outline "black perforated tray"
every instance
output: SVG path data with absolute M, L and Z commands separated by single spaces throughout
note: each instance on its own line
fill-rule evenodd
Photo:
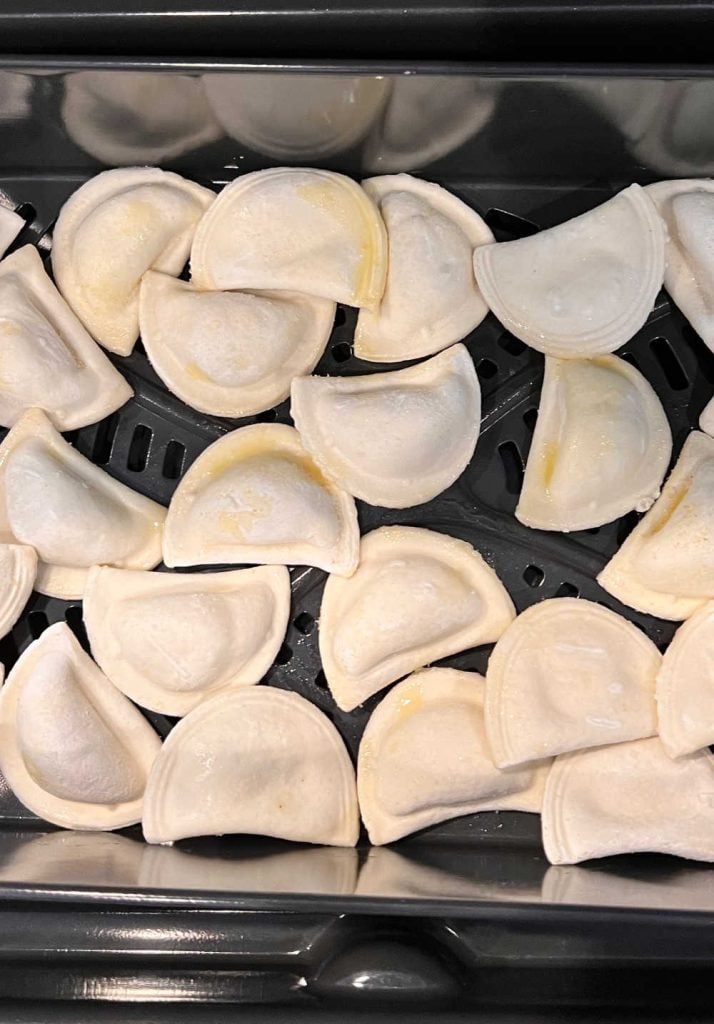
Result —
M 362 533 L 384 524 L 400 523 L 424 526 L 468 540 L 486 558 L 506 585 L 518 610 L 550 596 L 579 596 L 599 602 L 629 617 L 663 649 L 676 627 L 618 604 L 594 582 L 596 574 L 638 521 L 636 512 L 603 527 L 567 535 L 528 530 L 513 517 L 537 413 L 544 358 L 507 333 L 491 314 L 465 341 L 475 362 L 483 394 L 483 422 L 475 456 L 459 480 L 434 500 L 407 510 L 385 510 L 357 502 Z M 135 389 L 135 398 L 101 422 L 66 435 L 79 451 L 116 478 L 166 506 L 183 473 L 209 443 L 233 428 L 252 422 L 290 422 L 289 401 L 255 417 L 232 421 L 199 414 L 168 393 L 151 369 L 140 342 L 129 358 L 112 357 Z M 643 372 L 665 405 L 674 436 L 674 459 L 714 388 L 714 355 L 706 348 L 663 292 L 645 326 L 619 353 Z M 365 723 L 382 694 L 376 695 L 350 714 L 337 709 L 322 673 L 317 642 L 319 609 L 325 574 L 316 568 L 291 568 L 293 595 L 291 617 L 286 639 L 266 680 L 271 685 L 297 691 L 315 703 L 334 721 L 354 758 Z M 482 214 L 500 240 L 526 235 L 599 203 L 610 194 L 600 188 L 556 194 L 535 189 L 480 189 L 442 181 Z M 0 185 L 29 221 L 14 248 L 31 240 L 49 255 L 52 223 L 63 200 L 83 179 L 36 177 L 0 180 Z M 50 624 L 65 619 L 86 647 L 80 604 L 34 594 L 13 632 L 0 642 L 0 658 L 8 672 L 21 652 Z M 334 329 L 316 373 L 348 375 L 382 371 L 384 367 L 360 361 L 351 352 L 355 310 L 338 307 Z M 537 844 L 539 824 L 535 816 L 479 815 L 479 839 L 498 821 L 498 840 L 503 843 L 509 833 Z M 454 655 L 439 664 L 485 672 L 490 646 Z M 474 835 L 474 819 L 468 817 L 431 829 L 428 834 L 470 840 Z M 6 790 L 0 796 L 0 818 L 7 826 L 29 817 Z M 163 736 L 171 729 L 172 719 L 147 713 Z

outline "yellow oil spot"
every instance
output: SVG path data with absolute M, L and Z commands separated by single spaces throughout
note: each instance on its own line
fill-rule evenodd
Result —
M 417 712 L 423 707 L 423 698 L 419 689 L 415 688 L 409 690 L 401 696 L 396 714 L 397 720 L 401 722 L 410 717 Z
M 6 336 L 18 336 L 21 332 L 19 327 L 16 322 L 9 320 L 3 320 L 0 324 L 0 332 Z
M 186 369 L 185 371 L 187 376 L 192 379 L 204 383 L 213 383 L 212 378 L 207 374 L 194 362 L 190 362 L 186 365 Z
M 692 483 L 691 478 L 685 481 L 675 495 L 670 501 L 667 507 L 662 513 L 654 522 L 650 528 L 650 535 L 654 535 L 661 531 L 669 522 L 676 511 L 681 508 L 682 512 L 686 512 L 687 508 L 683 503 L 689 492 Z
M 554 441 L 548 441 L 544 446 L 541 455 L 541 459 L 543 482 L 545 489 L 549 490 L 551 485 L 557 462 L 559 451 L 559 443 Z

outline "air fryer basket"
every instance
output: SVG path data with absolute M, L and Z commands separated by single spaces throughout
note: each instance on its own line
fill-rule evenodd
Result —
M 161 164 L 217 187 L 244 171 L 286 163 L 328 166 L 358 177 L 404 169 L 444 184 L 481 213 L 500 240 L 523 236 L 594 206 L 631 181 L 710 173 L 714 165 L 714 134 L 707 135 L 706 113 L 714 109 L 714 83 L 698 78 L 446 73 L 400 75 L 383 68 L 327 74 L 322 69 L 214 69 L 207 87 L 197 66 L 158 70 L 147 63 L 130 90 L 121 67 L 30 67 L 17 62 L 0 72 L 0 184 L 6 204 L 18 209 L 27 223 L 14 247 L 31 241 L 49 256 L 53 222 L 64 199 L 85 179 L 115 161 L 117 142 L 125 146 L 124 163 L 155 162 L 158 151 L 169 154 Z M 449 822 L 386 849 L 326 850 L 245 837 L 185 841 L 172 848 L 146 848 L 137 829 L 118 835 L 83 835 L 50 831 L 21 807 L 3 784 L 0 794 L 0 894 L 10 898 L 57 899 L 80 898 L 265 909 L 349 907 L 358 912 L 416 913 L 432 906 L 463 915 L 488 901 L 516 905 L 654 908 L 714 913 L 714 883 L 711 869 L 662 857 L 617 858 L 588 867 L 549 868 L 541 851 L 537 817 L 512 813 L 474 815 Z M 459 481 L 432 502 L 399 512 L 358 504 L 362 532 L 390 522 L 426 526 L 470 541 L 498 571 L 519 610 L 547 597 L 581 595 L 626 615 L 663 648 L 675 626 L 618 605 L 593 579 L 638 520 L 635 512 L 601 528 L 565 535 L 530 531 L 513 517 L 537 412 L 544 359 L 505 331 L 491 314 L 467 339 L 483 391 L 483 427 L 474 459 Z M 86 457 L 143 494 L 166 504 L 182 475 L 207 444 L 234 427 L 258 421 L 290 422 L 288 401 L 256 417 L 230 421 L 196 413 L 170 394 L 152 371 L 140 342 L 131 356 L 114 360 L 135 389 L 135 398 L 103 422 L 66 435 Z M 668 413 L 677 452 L 714 390 L 714 358 L 663 292 L 644 328 L 620 352 L 648 377 Z M 331 717 L 354 756 L 366 721 L 381 695 L 350 714 L 338 710 L 325 683 L 317 648 L 319 606 L 325 573 L 300 567 L 291 570 L 293 602 L 288 634 L 266 683 L 304 694 Z M 86 646 L 80 605 L 34 594 L 21 620 L 0 646 L 6 671 L 47 625 L 65 619 Z M 334 329 L 317 373 L 351 375 L 380 369 L 353 356 L 354 310 L 339 307 Z M 304 124 L 319 123 L 306 142 L 276 139 L 269 120 L 293 89 L 303 89 L 309 77 Z M 365 84 L 373 99 L 359 131 L 329 129 L 337 93 L 360 97 Z M 261 99 L 246 128 L 209 101 L 224 87 L 235 100 L 247 88 Z M 178 115 L 187 92 L 216 123 L 195 140 Z M 485 671 L 490 648 L 478 648 L 444 660 L 450 667 Z M 157 88 L 169 112 L 159 126 L 145 123 Z M 148 715 L 163 735 L 171 730 L 171 719 Z M 82 95 L 79 120 L 68 100 Z

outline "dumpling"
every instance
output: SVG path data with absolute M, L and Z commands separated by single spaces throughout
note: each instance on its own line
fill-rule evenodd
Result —
M 356 511 L 352 497 L 325 478 L 301 444 L 296 429 L 280 424 L 258 424 L 234 430 L 209 446 L 185 474 L 171 500 L 164 535 L 163 555 L 166 566 L 255 563 L 312 565 L 341 575 L 350 575 L 358 564 L 359 534 Z
M 679 628 L 664 655 L 657 682 L 657 699 L 659 734 L 669 757 L 680 757 L 714 744 L 714 602 L 708 602 Z
M 187 259 L 196 226 L 203 213 L 215 197 L 213 192 L 170 172 L 151 167 L 106 170 L 89 180 L 70 197 L 62 208 L 53 232 L 52 261 L 55 279 L 62 294 L 87 329 L 107 349 L 121 355 L 130 354 L 139 333 L 139 284 L 144 271 L 151 269 L 175 275 L 181 271 Z
M 151 772 L 144 803 L 143 830 L 148 843 L 168 843 L 191 836 L 247 833 L 317 844 L 354 847 L 359 834 L 359 817 L 354 770 L 339 733 L 325 715 L 298 694 L 261 685 L 219 695 L 199 705 L 171 731 Z
M 349 581 L 331 574 L 325 586 L 319 621 L 319 648 L 325 675 L 334 699 L 340 708 L 348 712 L 390 683 L 447 655 L 496 641 L 515 616 L 512 601 L 495 573 L 468 543 L 440 533 L 417 527 L 385 526 L 368 534 L 361 540 L 359 566 Z
M 598 584 L 625 604 L 663 619 L 678 620 L 690 617 L 704 601 L 714 598 L 714 438 L 694 430 L 687 438 L 676 464 L 656 502 L 597 577 Z
M 101 71 L 82 71 L 64 75 L 65 94 L 62 109 L 62 119 L 68 134 L 78 146 L 108 166 L 163 163 L 208 143 L 222 135 L 220 127 L 212 116 L 200 80 L 193 76 L 161 72 Z
M 671 297 L 709 348 L 714 350 L 714 182 L 707 179 L 685 179 L 660 182 L 650 186 L 646 190 L 667 227 L 666 256 L 664 283 Z
M 634 852 L 656 852 L 705 861 L 714 861 L 714 805 L 711 797 L 714 786 L 714 758 L 707 750 L 676 761 L 668 757 L 659 737 L 566 754 L 556 759 L 547 780 L 542 813 L 543 842 L 548 860 L 553 864 L 571 864 L 590 859 Z
M 37 570 L 37 556 L 34 548 L 26 545 L 10 543 L 0 543 L 0 639 L 8 634 L 18 620 L 31 594 L 35 581 Z
M 599 207 L 562 224 L 526 238 L 477 248 L 474 258 L 477 283 L 488 306 L 509 331 L 535 349 L 562 358 L 584 357 L 611 352 L 629 340 L 645 322 L 663 282 L 665 229 L 651 200 L 638 185 L 632 185 Z
M 338 173 L 307 168 L 273 168 L 241 175 L 220 192 L 219 197 L 198 225 L 191 253 L 192 281 L 198 289 L 274 289 L 300 292 L 359 307 L 376 308 L 384 290 L 387 265 L 386 231 L 375 205 L 357 183 Z
M 469 351 L 462 345 L 457 345 L 425 362 L 406 369 L 363 376 L 339 377 L 306 377 L 293 380 L 291 392 L 291 412 L 303 443 L 321 469 L 347 491 L 370 504 L 398 509 L 426 502 L 444 490 L 460 476 L 473 455 L 480 428 L 481 395 L 478 380 Z
M 583 599 L 557 598 L 540 602 L 520 614 L 499 639 L 488 661 L 485 717 L 492 758 L 503 769 L 580 748 L 616 743 L 653 735 L 657 727 L 655 696 L 656 675 L 661 665 L 661 655 L 653 643 L 635 625 L 605 607 Z
M 58 623 L 46 630 L 20 657 L 0 692 L 0 769 L 17 798 L 36 815 L 65 828 L 93 830 L 122 828 L 140 821 L 144 791 L 149 772 L 162 742 L 141 713 L 109 681 L 84 652 L 66 623 Z
M 5 206 L 0 205 L 0 257 L 2 257 L 10 246 L 25 227 L 25 221 L 19 214 Z
M 99 567 L 90 570 L 83 601 L 83 614 L 93 656 L 114 685 L 139 705 L 172 716 L 182 716 L 211 695 L 230 688 L 258 683 L 272 664 L 284 639 L 290 611 L 290 579 L 284 566 L 267 566 L 221 573 L 170 574 Z
M 0 425 L 10 427 L 29 408 L 43 408 L 58 430 L 71 430 L 97 422 L 123 405 L 133 394 L 132 389 L 88 333 L 62 298 L 45 272 L 38 251 L 29 244 L 0 261 Z
M 242 72 L 235 74 L 222 73 L 203 75 L 203 83 L 213 112 L 230 136 L 258 153 L 279 160 L 305 161 L 323 159 L 348 149 L 358 143 L 380 113 L 392 82 L 385 76 L 362 76 L 282 73 L 278 75 Z
M 152 365 L 167 387 L 187 404 L 203 412 L 234 418 L 251 415 L 270 408 L 288 397 L 292 378 L 312 372 L 327 343 L 335 316 L 335 303 L 293 293 L 202 292 L 173 277 L 149 271 L 143 277 L 140 292 L 140 324 L 142 341 Z
M 480 216 L 458 198 L 439 186 L 404 174 L 367 179 L 361 184 L 378 206 L 387 228 L 389 254 L 386 287 L 378 310 L 360 310 L 355 333 L 355 354 L 360 358 L 377 362 L 395 362 L 430 355 L 464 338 L 485 318 L 488 309 L 476 285 L 473 267 L 473 249 L 494 241 L 492 233 Z
M 358 791 L 361 813 L 372 843 L 378 846 L 448 819 L 482 810 L 505 810 L 540 811 L 548 765 L 502 772 L 494 766 L 487 744 L 483 721 L 485 681 L 479 674 L 440 668 L 419 671 L 395 686 L 374 710 L 360 742 L 358 765 Z
M 88 568 L 96 564 L 107 564 L 130 568 L 152 568 L 161 561 L 161 534 L 166 511 L 162 506 L 136 493 L 92 464 L 60 437 L 41 410 L 33 409 L 24 414 L 0 445 L 0 543 L 19 543 L 34 546 L 39 558 L 36 589 L 42 593 L 67 600 L 82 598 Z
M 671 456 L 672 439 L 667 417 L 653 389 L 639 371 L 617 356 L 601 356 L 591 360 L 564 360 L 547 356 L 540 405 L 516 517 L 531 528 L 564 531 L 589 529 L 615 520 L 633 509 L 644 513 L 656 499 Z

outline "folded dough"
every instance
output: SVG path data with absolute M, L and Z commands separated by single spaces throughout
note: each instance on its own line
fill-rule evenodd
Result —
M 0 356 L 0 425 L 10 427 L 28 408 L 43 408 L 58 430 L 71 430 L 97 422 L 123 405 L 133 394 L 132 389 L 88 333 L 61 296 L 44 270 L 41 258 L 34 246 L 26 245 L 0 262 L 0 338 L 3 346 Z
M 588 529 L 613 521 L 633 509 L 644 513 L 656 499 L 671 456 L 672 439 L 667 417 L 657 396 L 643 375 L 627 362 L 614 356 L 602 356 L 589 360 L 560 359 L 546 356 L 544 381 L 537 420 L 516 515 L 527 526 L 538 529 L 566 531 Z
M 269 289 L 302 292 L 353 306 L 375 308 L 383 295 L 387 265 L 386 231 L 374 203 L 354 181 L 335 172 L 305 168 L 273 168 L 242 175 L 225 187 L 197 229 L 191 253 L 192 280 L 198 289 Z
M 634 852 L 659 852 L 702 861 L 714 861 L 714 758 L 707 750 L 676 761 L 667 756 L 659 737 L 651 738 L 567 754 L 556 759 L 547 780 L 542 812 L 543 843 L 548 860 L 553 864 L 571 864 L 590 859 Z
M 367 179 L 361 185 L 378 206 L 387 228 L 389 255 L 386 285 L 380 306 L 374 311 L 360 310 L 355 333 L 355 354 L 360 358 L 377 362 L 395 362 L 433 354 L 464 338 L 484 319 L 488 310 L 476 284 L 473 267 L 473 251 L 477 247 L 494 241 L 491 231 L 479 215 L 459 199 L 438 185 L 402 174 Z
M 191 407 L 210 414 L 236 418 L 251 415 L 273 407 L 289 395 L 292 378 L 312 372 L 327 343 L 335 317 L 335 304 L 328 300 L 288 293 L 203 292 L 170 276 L 149 271 L 143 275 L 140 292 L 140 322 L 142 342 L 154 369 L 169 389 Z
M 139 705 L 172 716 L 181 716 L 218 691 L 259 683 L 275 659 L 286 632 L 290 609 L 290 579 L 284 566 L 266 566 L 220 573 L 171 574 L 119 569 L 97 566 L 90 570 L 83 600 L 83 614 L 93 656 L 114 685 Z
M 530 766 L 526 769 L 501 771 L 493 765 L 484 730 L 483 711 L 486 680 L 476 673 L 435 667 L 417 672 L 395 686 L 372 713 L 360 743 L 358 766 L 358 792 L 361 813 L 373 845 L 386 844 L 425 827 L 462 815 L 485 810 L 505 810 L 540 811 L 548 765 Z
M 151 772 L 144 803 L 143 830 L 148 843 L 169 843 L 185 837 L 243 832 L 311 843 L 354 847 L 360 830 L 354 770 L 339 733 L 325 715 L 298 694 L 261 685 L 219 695 L 199 705 L 171 731 Z
M 667 753 L 672 757 L 680 757 L 714 744 L 714 660 L 711 655 L 714 650 L 714 602 L 708 602 L 679 628 L 664 655 L 657 682 L 657 698 L 659 733 Z
M 358 564 L 359 532 L 353 498 L 324 477 L 301 443 L 296 429 L 280 424 L 257 424 L 232 431 L 209 446 L 185 474 L 171 499 L 164 536 L 163 558 L 167 566 L 256 563 L 313 565 L 335 573 L 350 575 Z
M 502 769 L 568 751 L 651 736 L 656 730 L 655 682 L 662 658 L 654 644 L 632 623 L 601 605 L 581 599 L 557 598 L 540 602 L 520 614 L 499 639 L 488 663 L 485 717 L 488 737 L 494 762 Z
M 62 827 L 91 830 L 114 829 L 137 823 L 141 817 L 142 800 L 149 771 L 162 743 L 142 714 L 109 681 L 84 652 L 66 623 L 58 623 L 48 629 L 21 654 L 0 693 L 0 769 L 17 798 L 36 815 Z
M 26 545 L 10 543 L 0 543 L 0 639 L 8 634 L 19 619 L 33 589 L 37 572 L 37 555 L 34 548 Z
M 604 589 L 629 606 L 664 619 L 677 620 L 688 618 L 705 601 L 714 597 L 714 438 L 694 430 L 688 437 L 659 498 L 601 572 L 597 580 Z
M 339 707 L 349 712 L 392 681 L 445 656 L 497 640 L 515 616 L 512 601 L 495 573 L 470 544 L 441 533 L 416 527 L 385 526 L 368 534 L 361 540 L 358 569 L 349 580 L 332 575 L 327 579 L 320 611 L 319 649 L 328 685 Z
M 162 506 L 135 492 L 92 464 L 59 435 L 42 411 L 32 408 L 20 418 L 0 446 L 0 542 L 28 544 L 35 548 L 39 557 L 36 588 L 42 593 L 68 600 L 81 599 L 88 570 L 94 564 L 108 564 L 129 568 L 153 568 L 161 561 L 161 535 L 166 511 Z
M 88 330 L 107 349 L 121 355 L 130 354 L 139 333 L 139 285 L 144 271 L 151 269 L 175 275 L 180 273 L 187 259 L 196 226 L 203 213 L 216 196 L 213 192 L 175 174 L 151 166 L 106 170 L 82 185 L 64 204 L 54 228 L 52 258 L 55 280 L 64 297 Z
M 664 283 L 671 297 L 709 348 L 714 350 L 714 182 L 708 179 L 685 179 L 659 182 L 647 187 L 646 191 L 655 205 L 667 228 Z
M 663 282 L 665 229 L 650 198 L 638 185 L 632 185 L 599 207 L 569 221 L 526 238 L 479 247 L 474 256 L 477 283 L 488 306 L 509 331 L 538 351 L 563 358 L 584 357 L 611 352 L 629 340 L 644 325 Z
M 7 250 L 14 241 L 25 226 L 25 221 L 18 213 L 4 206 L 0 205 L 0 258 L 4 255 Z
M 322 470 L 348 492 L 374 505 L 399 509 L 426 502 L 444 490 L 460 476 L 473 455 L 480 428 L 481 393 L 478 380 L 469 351 L 462 345 L 457 345 L 423 363 L 406 369 L 363 376 L 337 377 L 307 377 L 294 379 L 291 390 L 291 412 L 303 443 Z

